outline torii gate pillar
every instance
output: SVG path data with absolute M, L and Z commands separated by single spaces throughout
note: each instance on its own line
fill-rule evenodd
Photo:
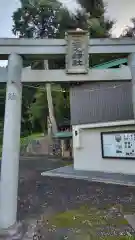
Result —
M 8 63 L 8 78 L 6 94 L 5 116 L 4 123 L 3 147 L 2 156 L 1 176 L 0 201 L 0 229 L 7 229 L 15 224 L 16 224 L 17 206 L 18 179 L 19 163 L 20 141 L 20 137 L 21 115 L 22 93 L 21 77 L 22 67 L 22 57 L 14 53 L 9 56 Z
M 133 108 L 134 120 L 135 118 L 135 53 L 133 53 L 129 55 L 128 64 L 131 71 L 132 81 L 132 100 Z

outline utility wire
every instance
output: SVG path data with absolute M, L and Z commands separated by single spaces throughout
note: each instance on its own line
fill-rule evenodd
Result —
M 77 91 L 82 91 L 91 92 L 100 91 L 101 89 L 102 88 L 96 88 L 98 89 L 92 88 L 94 89 L 90 88 L 92 89 L 77 89 Z M 103 90 L 114 89 L 119 88 L 123 86 L 123 84 L 118 84 L 120 85 L 114 85 L 109 87 L 103 88 L 102 89 Z M 29 85 L 23 84 L 24 87 L 31 88 L 40 89 L 41 91 L 45 91 L 45 89 L 41 87 L 37 87 Z M 52 89 L 52 92 L 69 92 L 69 90 L 61 89 Z M 126 82 L 124 85 L 127 84 Z

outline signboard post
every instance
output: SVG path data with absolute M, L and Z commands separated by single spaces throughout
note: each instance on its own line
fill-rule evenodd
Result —
M 66 63 L 66 72 L 69 74 L 87 74 L 89 69 L 89 55 L 88 51 L 89 41 L 89 35 L 87 31 L 80 30 L 78 31 L 70 31 L 66 33 L 67 46 Z

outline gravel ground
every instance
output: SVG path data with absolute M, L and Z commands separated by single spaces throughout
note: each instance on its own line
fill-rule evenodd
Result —
M 99 183 L 93 183 L 81 180 L 66 179 L 56 178 L 42 177 L 41 172 L 46 169 L 52 169 L 63 165 L 60 161 L 51 161 L 43 158 L 38 160 L 28 160 L 20 161 L 20 178 L 19 183 L 18 206 L 18 220 L 29 222 L 30 220 L 37 221 L 37 233 L 43 237 L 41 239 L 53 240 L 62 239 L 91 239 L 95 239 L 95 235 L 98 238 L 110 236 L 119 236 L 130 235 L 135 236 L 134 230 L 128 225 L 123 216 L 125 214 L 135 213 L 135 188 L 122 186 Z

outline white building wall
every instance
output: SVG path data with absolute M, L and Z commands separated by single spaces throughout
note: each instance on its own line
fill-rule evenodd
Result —
M 117 131 L 130 130 L 135 130 L 135 126 L 130 126 L 108 127 L 104 127 L 88 129 L 80 129 L 80 133 L 78 138 L 78 135 L 76 138 L 75 134 L 75 130 L 77 130 L 82 127 L 80 126 L 73 126 L 73 133 L 74 161 L 74 168 L 77 170 L 83 170 L 111 172 L 116 173 L 131 174 L 135 174 L 135 160 L 129 160 L 123 159 L 125 160 L 119 159 L 106 159 L 102 158 L 101 141 L 101 137 L 100 133 L 103 132 Z

